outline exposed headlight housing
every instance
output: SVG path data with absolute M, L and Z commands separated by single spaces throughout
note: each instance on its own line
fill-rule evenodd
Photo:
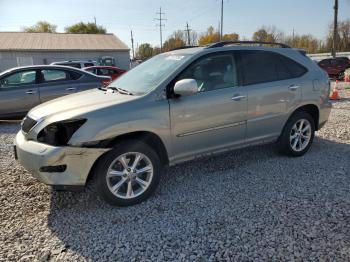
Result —
M 47 144 L 54 146 L 66 146 L 73 135 L 86 121 L 86 119 L 81 119 L 75 120 L 77 119 L 74 120 L 69 120 L 57 122 L 50 124 L 40 131 L 37 138 L 38 141 Z

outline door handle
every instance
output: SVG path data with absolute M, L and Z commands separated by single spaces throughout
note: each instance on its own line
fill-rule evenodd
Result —
M 231 98 L 233 101 L 239 101 L 246 98 L 246 96 L 242 95 L 236 95 Z
M 65 91 L 75 91 L 77 89 L 74 87 L 70 87 L 65 89 L 67 90 Z
M 38 93 L 34 90 L 29 90 L 25 92 L 27 93 L 25 94 L 34 94 Z
M 295 84 L 291 85 L 290 84 L 289 89 L 293 91 L 297 90 L 300 86 L 298 85 L 293 85 Z

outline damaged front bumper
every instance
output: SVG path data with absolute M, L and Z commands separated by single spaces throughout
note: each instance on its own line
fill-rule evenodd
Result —
M 65 146 L 61 147 L 57 147 L 33 141 L 26 140 L 21 130 L 19 131 L 15 139 L 15 149 L 18 160 L 25 169 L 32 173 L 32 175 L 40 181 L 48 185 L 55 186 L 84 186 L 86 182 L 89 173 L 94 163 L 101 155 L 110 150 L 105 148 L 86 148 Z

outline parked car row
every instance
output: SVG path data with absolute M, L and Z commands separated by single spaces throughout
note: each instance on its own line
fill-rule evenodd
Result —
M 85 90 L 108 85 L 112 79 L 108 76 L 98 76 L 86 71 L 81 70 L 71 67 L 55 65 L 40 65 L 38 66 L 31 66 L 14 68 L 1 73 L 0 76 L 0 118 L 15 117 L 25 115 L 30 109 L 39 104 L 61 96 L 70 94 Z
M 50 65 L 45 65 L 21 67 L 13 68 L 4 72 L 0 73 L 0 118 L 18 117 L 26 114 L 30 109 L 39 104 L 61 96 L 89 89 L 106 86 L 127 71 L 114 66 L 99 66 L 96 61 L 88 60 L 86 61 L 67 61 L 55 62 Z

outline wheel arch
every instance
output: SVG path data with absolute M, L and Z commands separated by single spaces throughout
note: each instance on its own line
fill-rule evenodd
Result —
M 308 104 L 302 105 L 294 109 L 285 122 L 283 126 L 283 128 L 281 132 L 281 134 L 283 130 L 290 119 L 296 112 L 305 112 L 309 113 L 312 117 L 314 121 L 315 126 L 315 130 L 316 132 L 319 128 L 319 123 L 320 111 L 317 105 L 309 103 L 311 104 Z
M 155 150 L 164 166 L 169 166 L 169 159 L 167 150 L 164 143 L 160 137 L 154 133 L 149 131 L 135 131 L 128 133 L 119 135 L 115 137 L 108 140 L 107 142 L 103 143 L 105 148 L 111 148 L 115 147 L 119 144 L 128 140 L 135 140 L 140 141 L 148 145 Z M 86 185 L 93 177 L 93 172 L 97 164 L 102 157 L 110 151 L 108 151 L 101 155 L 94 163 L 90 171 L 86 180 Z

